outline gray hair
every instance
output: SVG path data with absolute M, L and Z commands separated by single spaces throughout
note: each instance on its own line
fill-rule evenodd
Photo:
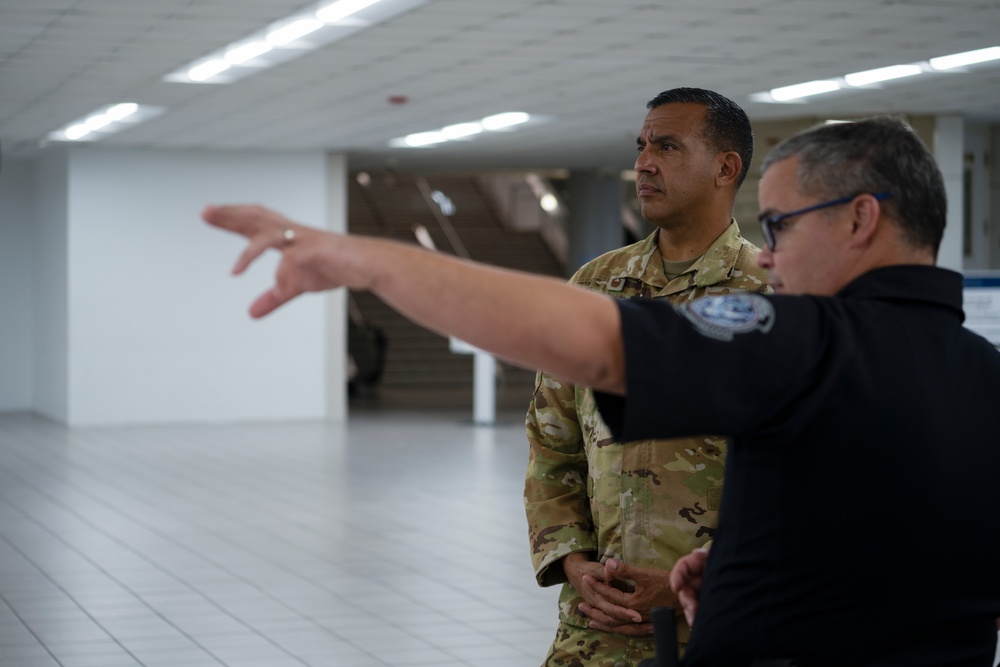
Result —
M 804 131 L 780 143 L 763 160 L 762 173 L 775 163 L 796 156 L 799 160 L 796 173 L 798 189 L 804 194 L 831 199 L 863 193 L 888 193 L 892 196 L 882 202 L 882 207 L 902 228 L 905 240 L 915 247 L 930 247 L 937 255 L 946 222 L 947 204 L 942 175 L 931 153 L 908 125 L 898 118 L 881 116 L 855 122 L 820 125 Z

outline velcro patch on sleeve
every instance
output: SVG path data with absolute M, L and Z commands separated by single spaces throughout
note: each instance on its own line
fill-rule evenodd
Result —
M 679 306 L 678 311 L 691 321 L 697 330 L 705 336 L 725 341 L 731 341 L 735 335 L 756 330 L 766 333 L 770 331 L 774 323 L 775 313 L 773 305 L 764 297 L 754 294 L 731 294 L 718 296 L 708 296 Z

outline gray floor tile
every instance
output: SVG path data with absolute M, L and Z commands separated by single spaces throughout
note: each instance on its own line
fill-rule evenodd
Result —
M 31 415 L 0 413 L 0 667 L 179 667 L 295 667 L 474 666 L 535 667 L 541 661 L 555 628 L 557 589 L 538 589 L 531 572 L 521 500 L 527 449 L 518 415 L 492 428 L 473 427 L 465 414 L 375 412 L 353 415 L 348 426 L 319 423 L 255 424 L 68 429 Z

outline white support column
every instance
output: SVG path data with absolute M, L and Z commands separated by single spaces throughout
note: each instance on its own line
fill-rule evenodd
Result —
M 496 363 L 495 358 L 490 354 L 452 336 L 449 342 L 450 349 L 453 353 L 462 354 L 472 354 L 474 359 L 473 398 L 473 422 L 477 425 L 494 425 L 496 420 L 496 390 L 495 385 Z
M 938 266 L 961 272 L 963 268 L 963 221 L 964 135 L 964 119 L 957 116 L 941 116 L 936 119 L 934 138 L 934 156 L 942 173 L 948 202 L 947 223 L 938 256 Z
M 495 408 L 496 404 L 495 389 L 495 381 L 496 365 L 495 358 L 490 354 L 478 349 L 474 353 L 474 399 L 473 422 L 478 425 L 491 425 L 495 423 Z

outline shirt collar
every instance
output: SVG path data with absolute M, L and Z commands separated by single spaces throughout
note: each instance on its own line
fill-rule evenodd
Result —
M 838 292 L 837 296 L 847 298 L 870 298 L 901 301 L 915 301 L 951 309 L 964 321 L 963 300 L 963 275 L 957 272 L 933 266 L 923 265 L 896 265 L 874 269 L 863 274 L 849 283 Z
M 668 278 L 663 269 L 663 259 L 658 246 L 659 228 L 643 241 L 638 255 L 630 261 L 622 276 L 641 279 L 645 283 L 660 290 L 660 295 L 667 295 L 695 287 L 704 287 L 714 285 L 731 277 L 743 243 L 738 225 L 733 218 L 730 224 L 698 260 L 682 274 L 672 279 Z

